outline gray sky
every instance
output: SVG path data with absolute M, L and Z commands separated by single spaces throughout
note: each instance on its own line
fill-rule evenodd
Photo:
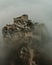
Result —
M 14 17 L 19 16 L 23 14 L 28 14 L 29 15 L 29 19 L 30 18 L 34 21 L 42 22 L 46 23 L 47 26 L 50 32 L 52 33 L 51 29 L 52 30 L 51 26 L 52 28 L 52 0 L 0 0 L 0 26 L 2 29 L 3 25 L 10 23 L 8 24 L 12 23 Z

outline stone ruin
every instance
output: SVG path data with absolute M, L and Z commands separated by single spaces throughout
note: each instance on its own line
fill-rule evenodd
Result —
M 11 51 L 12 57 L 10 55 L 11 62 L 10 60 L 10 65 L 18 65 L 16 64 L 21 65 L 38 65 L 38 61 L 39 57 L 40 49 L 42 47 L 42 43 L 46 43 L 44 42 L 48 40 L 47 37 L 48 39 L 48 35 L 45 25 L 42 23 L 36 23 L 38 22 L 33 23 L 30 19 L 29 21 L 28 15 L 25 14 L 19 17 L 13 18 L 13 24 L 8 24 L 2 28 L 3 38 L 3 39 L 6 44 L 6 48 L 12 48 L 12 50 L 16 50 L 12 52 Z M 8 46 L 9 44 L 9 47 Z

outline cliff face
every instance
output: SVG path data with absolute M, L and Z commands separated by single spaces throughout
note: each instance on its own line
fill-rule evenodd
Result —
M 12 51 L 14 48 L 15 52 L 15 56 L 12 57 L 12 62 L 10 63 L 13 63 L 15 65 L 15 61 L 17 64 L 16 65 L 19 63 L 19 65 L 20 65 L 20 63 L 26 64 L 27 62 L 28 65 L 32 65 L 32 64 L 36 65 L 38 60 L 39 52 L 43 42 L 46 41 L 47 41 L 47 32 L 45 28 L 46 28 L 44 24 L 39 23 L 35 22 L 37 23 L 34 23 L 30 20 L 28 19 L 28 15 L 22 15 L 22 16 L 14 18 L 13 24 L 9 24 L 8 26 L 8 24 L 2 28 L 3 38 L 4 42 L 6 43 L 6 47 L 11 48 L 12 48 Z M 10 47 L 8 47 L 9 44 Z M 17 56 L 17 60 L 16 58 Z M 21 61 L 18 61 L 19 60 Z
M 44 24 L 38 23 L 37 22 L 33 23 L 32 21 L 28 19 L 28 15 L 22 15 L 22 16 L 14 18 L 14 20 L 13 24 L 8 24 L 2 28 L 3 37 L 6 38 L 11 38 L 12 39 L 14 37 L 19 37 L 14 39 L 17 39 L 21 37 L 31 37 L 36 38 L 41 40 L 43 37 L 44 35 L 46 39 L 47 35 L 46 36 L 47 33 L 46 28 Z M 45 35 L 45 33 L 46 33 L 46 34 Z

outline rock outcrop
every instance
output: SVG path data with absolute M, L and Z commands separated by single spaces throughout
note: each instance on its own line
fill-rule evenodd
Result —
M 14 19 L 13 24 L 9 24 L 8 26 L 8 24 L 2 28 L 3 38 L 3 39 L 6 44 L 6 48 L 11 48 L 13 49 L 11 50 L 16 50 L 10 53 L 14 56 L 11 57 L 10 55 L 10 59 L 13 59 L 10 61 L 11 65 L 18 65 L 16 64 L 21 65 L 21 64 L 24 65 L 37 65 L 38 63 L 38 59 L 40 51 L 41 46 L 42 48 L 42 43 L 48 40 L 48 36 L 45 25 L 40 23 L 35 22 L 34 24 L 30 19 L 29 21 L 28 15 L 22 15 L 22 16 L 14 18 L 13 21 Z M 9 44 L 9 47 L 8 46 Z

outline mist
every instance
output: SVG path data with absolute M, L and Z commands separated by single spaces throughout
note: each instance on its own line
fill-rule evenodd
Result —
M 4 50 L 5 45 L 3 40 L 2 37 L 2 27 L 6 25 L 6 24 L 10 24 L 13 23 L 13 18 L 18 17 L 16 16 L 21 16 L 23 14 L 28 14 L 29 15 L 29 19 L 33 20 L 32 21 L 32 22 L 36 22 L 45 23 L 46 26 L 50 37 L 51 39 L 52 40 L 52 0 L 0 0 L 0 48 L 1 48 L 0 52 L 1 54 L 0 55 L 4 56 L 2 54 L 6 52 L 3 52 Z M 45 53 L 52 59 L 52 50 L 51 52 L 52 48 L 52 41 L 48 41 L 50 42 L 47 43 L 49 44 L 45 44 L 44 49 Z M 46 52 L 47 51 L 49 52 Z
M 15 0 L 17 1 L 11 0 L 12 1 L 8 0 L 10 1 L 6 0 L 0 0 L 0 26 L 2 29 L 2 26 L 8 23 L 10 23 L 8 24 L 12 23 L 13 18 L 17 16 L 19 16 L 23 14 L 28 14 L 30 19 L 32 19 L 34 23 L 35 22 L 41 22 L 45 23 L 48 28 L 50 33 L 52 32 L 51 29 L 52 31 L 51 27 L 52 29 L 52 24 L 51 26 L 52 22 L 52 17 L 51 19 L 52 15 L 52 7 L 51 9 L 52 5 L 52 1 L 50 0 L 30 0 L 32 1 L 28 0 L 24 1 L 26 0 Z

